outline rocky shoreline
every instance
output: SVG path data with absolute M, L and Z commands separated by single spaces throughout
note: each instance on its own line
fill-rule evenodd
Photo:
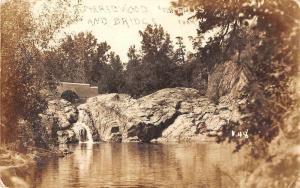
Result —
M 83 104 L 76 106 L 62 99 L 50 101 L 48 110 L 43 116 L 43 124 L 47 125 L 48 135 L 57 135 L 58 142 L 62 144 L 80 142 L 94 142 L 98 141 L 111 142 L 153 142 L 186 141 L 202 141 L 211 140 L 209 136 L 218 134 L 221 127 L 229 122 L 238 122 L 241 116 L 238 110 L 237 103 L 229 102 L 231 103 L 222 102 L 215 104 L 204 96 L 201 96 L 197 90 L 189 88 L 167 88 L 141 98 L 135 99 L 125 94 L 104 94 L 90 98 Z

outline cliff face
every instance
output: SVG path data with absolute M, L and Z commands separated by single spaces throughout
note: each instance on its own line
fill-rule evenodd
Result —
M 206 96 L 213 101 L 216 102 L 227 100 L 232 100 L 239 99 L 243 98 L 245 94 L 245 90 L 249 83 L 252 77 L 250 72 L 246 65 L 239 65 L 238 63 L 230 61 L 221 64 L 217 64 L 212 70 L 208 77 L 208 85 L 207 89 Z

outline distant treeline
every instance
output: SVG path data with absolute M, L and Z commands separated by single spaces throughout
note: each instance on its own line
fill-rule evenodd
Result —
M 99 87 L 99 93 L 127 93 L 135 97 L 139 97 L 151 93 L 160 89 L 172 87 L 189 87 L 196 88 L 204 94 L 206 90 L 207 80 L 207 68 L 196 56 L 191 54 L 187 57 L 185 46 L 181 37 L 177 37 L 174 45 L 170 39 L 170 35 L 160 26 L 156 25 L 148 25 L 144 31 L 140 31 L 141 41 L 141 49 L 136 49 L 135 45 L 130 47 L 127 54 L 128 58 L 128 62 L 121 62 L 119 55 L 110 50 L 111 47 L 105 42 L 98 42 L 96 38 L 90 33 L 79 33 L 73 36 L 69 35 L 62 39 L 60 44 L 57 48 L 44 52 L 44 64 L 47 70 L 46 72 L 50 84 L 60 81 L 88 83 Z

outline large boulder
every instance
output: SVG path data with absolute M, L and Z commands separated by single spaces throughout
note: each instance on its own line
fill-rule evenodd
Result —
M 48 102 L 48 108 L 45 114 L 43 115 L 47 116 L 48 119 L 53 119 L 56 123 L 60 130 L 65 130 L 71 127 L 71 124 L 77 121 L 78 117 L 78 111 L 76 107 L 69 102 L 63 99 L 59 100 L 53 100 Z
M 86 103 L 79 106 L 80 111 L 85 112 L 85 118 L 81 117 L 80 113 L 78 123 L 83 123 L 91 128 L 96 128 L 101 140 L 106 141 L 114 141 L 118 142 L 137 141 L 147 142 L 152 141 L 174 141 L 200 139 L 202 140 L 206 138 L 203 133 L 218 134 L 218 130 L 229 121 L 238 121 L 240 116 L 235 105 L 230 105 L 221 103 L 217 105 L 213 103 L 207 98 L 200 95 L 197 90 L 189 88 L 167 88 L 159 91 L 139 99 L 134 99 L 128 95 L 122 94 L 106 94 L 93 97 L 88 99 Z

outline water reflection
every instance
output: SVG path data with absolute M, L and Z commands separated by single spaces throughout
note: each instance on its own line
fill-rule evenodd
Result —
M 212 187 L 237 187 L 237 182 L 246 174 L 237 171 L 237 167 L 243 163 L 243 159 L 241 154 L 231 154 L 233 148 L 227 145 L 220 145 L 212 143 L 206 144 L 149 144 L 127 143 L 129 144 L 109 143 L 94 144 L 88 143 L 75 146 L 70 146 L 74 153 L 64 158 L 56 159 L 51 161 L 38 171 L 34 187 L 52 187 L 54 188 L 61 187 L 140 187 L 144 186 L 151 187 L 201 187 L 205 188 Z

